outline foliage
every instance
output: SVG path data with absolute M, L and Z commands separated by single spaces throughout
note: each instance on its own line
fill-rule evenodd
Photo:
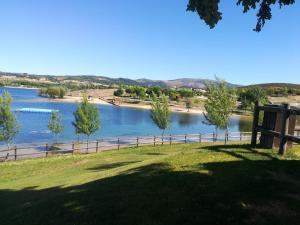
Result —
M 58 113 L 55 111 L 53 111 L 51 115 L 51 117 L 48 123 L 48 127 L 50 131 L 54 134 L 56 141 L 57 143 L 57 138 L 59 134 L 63 132 L 64 128 L 62 124 L 61 117 L 62 117 L 60 113 Z
M 214 125 L 216 128 L 216 132 L 218 128 L 224 129 L 227 129 L 229 121 L 229 118 L 235 108 L 236 103 L 236 99 L 235 95 L 230 92 L 229 88 L 227 88 L 226 83 L 225 81 L 219 80 L 218 80 L 217 84 L 208 83 L 206 84 L 207 92 L 207 98 L 204 105 L 206 112 L 204 115 L 209 125 Z
M 121 96 L 125 93 L 124 92 L 123 88 L 119 88 L 115 91 L 114 92 L 114 96 Z
M 267 95 L 265 90 L 259 87 L 251 87 L 253 88 L 240 89 L 239 91 L 238 98 L 241 103 L 241 108 L 244 109 L 248 109 L 252 110 L 256 101 L 260 102 L 262 104 L 266 104 L 268 101 Z
M 190 97 L 188 98 L 193 97 L 194 97 L 194 93 L 193 90 L 185 88 L 183 88 L 179 90 L 179 93 L 181 97 L 187 98 Z
M 14 114 L 11 110 L 11 105 L 12 99 L 9 93 L 5 91 L 5 92 L 2 93 L 2 96 L 0 96 L 0 142 L 6 142 L 8 146 L 19 132 L 19 125 Z
M 270 20 L 272 17 L 271 9 L 272 5 L 278 4 L 281 7 L 285 5 L 291 5 L 295 3 L 295 0 L 237 0 L 237 5 L 242 5 L 244 14 L 250 10 L 250 9 L 254 9 L 258 8 L 257 15 L 256 13 L 257 19 L 257 23 L 254 31 L 259 32 L 265 24 L 266 20 Z M 187 11 L 197 12 L 201 19 L 205 21 L 206 24 L 210 26 L 210 28 L 214 28 L 217 23 L 222 19 L 222 14 L 219 10 L 219 6 L 220 0 L 189 0 L 187 7 Z
M 85 134 L 89 138 L 91 134 L 92 134 L 100 128 L 100 116 L 99 111 L 95 104 L 89 103 L 87 98 L 88 97 L 84 96 L 82 101 L 78 106 L 76 110 L 73 114 L 76 120 L 72 123 L 75 128 L 75 132 L 77 135 L 81 134 Z
M 160 97 L 162 94 L 162 89 L 158 86 L 152 86 L 154 87 L 149 87 L 146 92 L 151 98 L 153 98 L 155 94 L 156 97 Z
M 154 95 L 153 100 L 151 107 L 152 107 L 151 112 L 151 117 L 153 121 L 157 126 L 159 129 L 163 130 L 163 133 L 161 134 L 164 134 L 165 129 L 169 127 L 170 125 L 170 115 L 171 115 L 169 107 L 169 103 L 167 97 L 163 95 L 161 98 L 161 102 L 162 101 L 161 103 L 158 98 Z
M 66 89 L 63 87 L 49 86 L 51 87 L 44 88 L 40 88 L 39 90 L 39 94 L 40 96 L 44 96 L 52 98 L 64 98 L 64 97 L 66 93 Z

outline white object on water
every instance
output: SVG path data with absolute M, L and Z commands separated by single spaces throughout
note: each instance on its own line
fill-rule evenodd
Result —
M 20 112 L 24 112 L 39 113 L 47 113 L 58 112 L 58 110 L 47 109 L 35 108 L 18 108 L 20 109 L 16 109 L 15 111 Z

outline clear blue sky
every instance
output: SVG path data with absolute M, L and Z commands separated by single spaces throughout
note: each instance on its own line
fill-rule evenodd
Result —
M 261 33 L 252 32 L 256 22 L 255 13 L 242 14 L 242 8 L 235 5 L 236 0 L 222 0 L 221 9 L 223 13 L 223 19 L 214 30 L 210 30 L 194 13 L 184 11 L 188 0 L 55 0 L 0 0 L 0 71 L 21 72 L 44 74 L 92 74 L 113 77 L 164 79 L 172 79 L 185 77 L 198 78 L 212 78 L 216 75 L 230 82 L 242 84 L 247 84 L 267 82 L 285 82 L 300 83 L 300 6 L 299 2 L 293 6 L 285 7 L 280 11 L 277 6 L 273 10 L 273 19 L 268 22 Z

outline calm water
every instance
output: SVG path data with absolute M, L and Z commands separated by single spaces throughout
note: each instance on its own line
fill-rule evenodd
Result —
M 101 129 L 92 136 L 92 138 L 123 136 L 152 135 L 158 135 L 162 133 L 151 121 L 149 110 L 136 109 L 106 105 L 98 105 L 101 115 Z M 5 90 L 9 91 L 13 98 L 13 102 L 12 106 L 13 110 L 24 107 L 53 109 L 58 110 L 62 113 L 65 129 L 58 139 L 63 140 L 74 140 L 76 138 L 72 124 L 73 118 L 73 112 L 75 111 L 77 104 L 75 103 L 66 103 L 50 102 L 47 98 L 42 98 L 37 95 L 37 90 L 10 88 L 0 88 L 0 93 Z M 20 133 L 19 133 L 14 142 L 19 143 L 46 142 L 53 140 L 53 136 L 47 128 L 47 124 L 51 114 L 41 113 L 32 113 L 18 112 L 16 115 L 21 127 Z M 185 113 L 172 113 L 172 123 L 171 128 L 166 131 L 166 134 L 205 133 L 209 133 L 214 131 L 214 127 L 203 123 L 204 119 L 202 115 L 189 114 Z M 230 122 L 230 131 L 250 131 L 251 127 L 251 121 L 245 117 L 233 116 Z

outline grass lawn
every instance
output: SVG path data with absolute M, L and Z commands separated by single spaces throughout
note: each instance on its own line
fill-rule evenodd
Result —
M 250 224 L 295 225 L 300 224 L 300 148 L 291 150 L 289 154 L 283 157 L 278 156 L 275 151 L 262 149 L 252 149 L 247 145 L 221 145 L 180 144 L 170 146 L 146 147 L 110 151 L 97 154 L 56 157 L 15 162 L 0 163 L 0 225 L 24 224 L 29 225 L 90 225 L 94 224 L 137 225 L 158 225 L 209 224 L 232 225 Z

